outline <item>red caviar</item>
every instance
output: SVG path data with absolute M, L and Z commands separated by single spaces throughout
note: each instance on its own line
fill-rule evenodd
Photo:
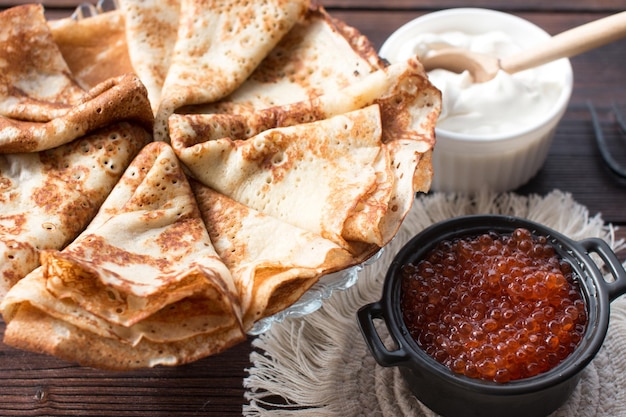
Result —
M 579 285 L 571 266 L 557 254 L 553 246 L 542 236 L 534 237 L 528 229 L 518 228 L 510 235 L 486 233 L 473 237 L 442 241 L 416 264 L 407 264 L 402 267 L 402 286 L 401 307 L 405 324 L 418 345 L 429 355 L 455 372 L 471 377 L 503 382 L 530 377 L 549 370 L 565 359 L 576 347 L 583 337 L 587 321 L 587 312 Z

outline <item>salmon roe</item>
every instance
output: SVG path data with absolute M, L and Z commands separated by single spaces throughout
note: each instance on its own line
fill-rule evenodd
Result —
M 533 376 L 551 369 L 566 358 L 578 345 L 584 334 L 587 321 L 586 307 L 578 282 L 570 264 L 561 258 L 544 236 L 534 237 L 528 229 L 520 228 L 507 235 L 492 232 L 473 237 L 442 241 L 417 263 L 404 265 L 401 270 L 401 308 L 405 323 L 412 337 L 425 352 L 454 372 L 468 376 L 502 383 Z

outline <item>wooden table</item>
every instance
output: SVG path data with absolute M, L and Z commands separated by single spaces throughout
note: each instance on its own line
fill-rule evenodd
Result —
M 83 368 L 49 357 L 13 349 L 0 344 L 0 416 L 239 416 L 244 402 L 242 381 L 249 366 L 250 340 L 221 354 L 181 367 L 151 369 L 126 373 L 113 373 Z M 622 105 L 626 116 L 626 38 L 572 59 L 575 77 L 575 84 L 570 106 L 559 127 L 546 164 L 536 177 L 517 191 L 522 194 L 545 194 L 556 188 L 571 193 L 578 202 L 588 207 L 591 215 L 600 213 L 605 221 L 622 227 L 617 236 L 626 237 L 626 183 L 612 175 L 603 163 L 594 140 L 594 132 L 586 105 L 589 100 L 599 108 L 606 135 L 613 141 L 618 139 L 617 129 L 608 109 L 613 101 Z M 468 4 L 457 0 L 327 0 L 323 3 L 332 15 L 359 29 L 378 48 L 397 27 L 422 14 L 444 8 L 462 7 Z M 504 10 L 530 20 L 553 34 L 624 9 L 624 0 L 541 0 L 475 0 L 471 6 Z M 75 0 L 43 1 L 48 19 L 69 16 L 79 2 Z M 614 155 L 626 165 L 626 141 L 614 143 Z M 7 1 L 1 0 L 0 9 L 29 1 L 23 0 Z M 626 258 L 626 252 L 618 254 L 623 262 Z

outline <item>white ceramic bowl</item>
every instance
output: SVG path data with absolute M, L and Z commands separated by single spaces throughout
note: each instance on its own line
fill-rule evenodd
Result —
M 567 107 L 573 87 L 573 73 L 569 59 L 562 59 L 543 65 L 542 70 L 548 70 L 562 77 L 563 87 L 553 106 L 534 121 L 514 130 L 495 134 L 468 134 L 455 132 L 436 127 L 437 140 L 433 154 L 434 173 L 432 187 L 434 191 L 455 192 L 474 192 L 482 190 L 501 192 L 512 190 L 524 184 L 534 177 L 545 162 L 555 130 Z M 457 8 L 444 10 L 424 15 L 407 23 L 392 34 L 381 47 L 380 55 L 392 62 L 403 46 L 418 34 L 457 31 L 473 35 L 494 31 L 501 31 L 509 35 L 521 49 L 529 48 L 550 37 L 543 29 L 517 16 L 493 10 L 476 8 Z

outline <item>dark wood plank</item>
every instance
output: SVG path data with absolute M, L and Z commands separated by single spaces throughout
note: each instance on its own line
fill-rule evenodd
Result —
M 461 7 L 480 7 L 503 10 L 561 12 L 582 11 L 592 11 L 596 12 L 624 10 L 624 0 L 555 0 L 549 1 L 537 0 L 519 1 L 497 0 L 474 0 L 470 3 L 459 0 L 387 0 L 383 1 L 377 0 L 321 0 L 322 4 L 329 9 L 340 8 L 355 10 L 384 10 L 388 11 L 397 10 L 436 10 Z
M 418 2 L 414 0 L 317 0 L 327 8 L 340 8 L 356 10 L 361 9 L 394 10 L 410 10 L 421 9 L 425 10 L 458 7 L 483 7 L 506 10 L 526 10 L 569 11 L 575 10 L 582 11 L 624 10 L 624 4 L 622 0 L 553 0 L 549 2 L 538 0 L 518 1 L 496 0 L 473 0 L 469 6 L 467 2 L 459 0 L 422 0 Z M 0 0 L 0 7 L 17 4 L 42 3 L 48 8 L 73 8 L 82 1 L 72 0 Z M 95 4 L 98 0 L 87 1 Z
M 496 0 L 474 0 L 469 7 L 486 7 L 494 9 L 511 10 L 590 11 L 624 10 L 624 2 L 620 0 L 553 0 L 549 2 L 538 0 L 518 1 Z M 326 8 L 363 9 L 392 10 L 410 10 L 421 9 L 425 10 L 440 9 L 455 7 L 468 7 L 468 3 L 460 0 L 422 0 L 418 2 L 414 0 L 387 0 L 383 1 L 377 0 L 319 0 Z M 37 3 L 42 3 L 48 8 L 73 8 L 82 1 L 73 0 L 0 0 L 0 7 L 18 4 Z M 95 4 L 98 0 L 86 1 Z
M 481 7 L 517 13 L 524 12 L 536 12 L 540 11 L 554 15 L 559 12 L 584 12 L 609 14 L 624 10 L 624 0 L 599 0 L 595 1 L 579 0 L 572 1 L 566 0 L 557 0 L 549 2 L 538 0 L 524 2 L 503 0 L 474 0 L 471 5 L 458 0 L 425 0 L 418 2 L 411 0 L 388 0 L 384 1 L 376 0 L 319 0 L 330 12 L 353 11 L 397 12 L 401 14 L 420 13 L 458 7 Z M 46 0 L 42 1 L 20 0 L 0 0 L 0 9 L 20 4 L 40 3 L 44 5 L 47 18 L 56 19 L 70 16 L 77 4 L 84 3 L 76 0 Z M 97 4 L 96 0 L 83 2 Z
M 331 11 L 345 10 L 350 11 L 395 11 L 404 12 L 419 11 L 423 12 L 460 7 L 481 7 L 516 12 L 541 11 L 554 14 L 560 12 L 570 12 L 575 11 L 580 12 L 611 13 L 624 10 L 624 0 L 597 0 L 593 1 L 581 0 L 556 0 L 548 2 L 540 0 L 530 0 L 525 2 L 502 0 L 475 0 L 469 5 L 465 2 L 458 0 L 423 0 L 419 2 L 412 0 L 318 0 L 322 4 Z M 42 3 L 45 7 L 48 15 L 57 18 L 69 16 L 76 6 L 82 2 L 74 0 L 45 0 L 41 1 L 25 0 L 0 0 L 0 8 L 10 7 L 21 4 Z M 97 4 L 96 0 L 83 2 Z
M 626 211 L 622 209 L 626 206 L 626 181 L 612 174 L 605 164 L 601 157 L 595 140 L 595 136 L 588 109 L 585 105 L 572 105 L 568 110 L 559 126 L 546 163 L 539 174 L 526 185 L 520 188 L 519 193 L 534 193 L 543 194 L 555 188 L 570 192 L 575 199 L 589 208 L 591 214 L 600 213 L 606 221 L 619 224 L 626 224 Z M 597 107 L 603 122 L 603 133 L 610 142 L 614 157 L 626 166 L 626 142 L 619 131 L 606 102 Z
M 123 373 L 103 371 L 80 367 L 55 358 L 23 351 L 0 344 L 0 416 L 29 416 L 36 415 L 59 416 L 132 416 L 143 415 L 156 416 L 160 415 L 193 416 L 240 416 L 243 402 L 243 380 L 246 368 L 250 366 L 248 358 L 251 350 L 250 342 L 245 342 L 221 354 L 179 367 L 163 367 Z M 0 334 L 4 334 L 4 323 L 0 323 Z

